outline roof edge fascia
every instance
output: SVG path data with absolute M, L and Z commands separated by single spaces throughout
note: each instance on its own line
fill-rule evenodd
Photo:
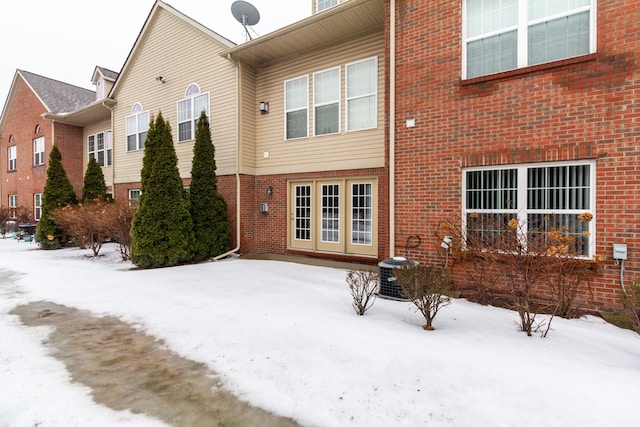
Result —
M 228 49 L 220 53 L 220 56 L 228 58 L 233 56 L 233 54 L 247 50 L 257 46 L 271 42 L 273 40 L 312 24 L 317 24 L 321 22 L 332 18 L 352 8 L 356 7 L 371 0 L 350 0 L 326 10 L 312 15 L 308 17 L 255 39 L 249 41 Z

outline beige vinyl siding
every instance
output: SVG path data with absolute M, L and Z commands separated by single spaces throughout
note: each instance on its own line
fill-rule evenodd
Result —
M 131 114 L 131 107 L 137 102 L 154 118 L 160 112 L 171 125 L 180 174 L 184 178 L 190 177 L 194 140 L 177 143 L 177 102 L 185 97 L 185 92 L 190 84 L 197 83 L 202 93 L 209 93 L 211 134 L 216 150 L 217 174 L 222 175 L 235 173 L 236 113 L 235 105 L 237 98 L 235 66 L 217 54 L 225 47 L 206 34 L 175 15 L 159 8 L 150 21 L 128 63 L 115 94 L 117 104 L 114 110 L 114 162 L 116 183 L 137 182 L 140 178 L 143 150 L 127 152 L 125 119 Z M 162 75 L 165 83 L 155 80 Z
M 240 134 L 241 158 L 240 173 L 251 175 L 255 175 L 256 167 L 256 122 L 261 119 L 258 109 L 258 104 L 262 99 L 256 101 L 255 74 L 253 70 L 248 65 L 240 64 L 240 81 L 241 91 L 239 99 L 240 117 Z
M 278 64 L 268 68 L 259 70 L 256 85 L 256 175 L 264 175 L 278 173 L 290 173 L 380 167 L 384 167 L 384 33 L 374 33 L 325 50 L 314 50 L 310 55 L 298 57 L 295 61 Z M 378 65 L 377 128 L 355 131 L 347 131 L 345 120 L 345 90 L 346 64 L 366 59 L 376 56 Z M 334 67 L 340 67 L 341 88 L 340 93 L 340 134 L 314 136 L 313 91 L 313 73 L 329 69 Z M 284 81 L 303 76 L 309 76 L 309 100 L 308 111 L 309 137 L 285 141 L 284 128 Z M 270 113 L 261 117 L 257 111 L 257 103 L 261 100 L 270 101 Z M 265 159 L 264 152 L 269 152 L 269 157 Z
M 88 154 L 88 135 L 94 135 L 100 132 L 105 132 L 111 129 L 111 120 L 107 119 L 85 127 L 83 130 L 83 175 L 86 173 L 88 161 L 89 161 Z M 113 184 L 113 166 L 104 166 L 102 170 L 107 187 L 112 186 Z

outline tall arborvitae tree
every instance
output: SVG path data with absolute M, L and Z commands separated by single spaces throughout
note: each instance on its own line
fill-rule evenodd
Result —
M 156 122 L 153 117 L 151 117 L 145 141 L 144 142 L 144 154 L 141 172 L 141 193 L 144 194 L 145 190 L 145 186 L 148 180 L 155 157 L 158 135 L 166 130 L 163 128 L 169 125 L 163 121 L 165 120 L 159 121 L 160 128 L 156 130 Z
M 50 154 L 47 172 L 47 177 L 42 198 L 42 214 L 36 229 L 36 237 L 42 249 L 56 249 L 61 247 L 67 240 L 65 234 L 56 225 L 54 221 L 50 218 L 51 214 L 54 210 L 68 205 L 77 203 L 77 198 L 72 185 L 68 178 L 65 170 L 62 164 L 62 156 L 58 148 L 54 145 Z
M 135 264 L 144 268 L 171 266 L 192 261 L 191 248 L 194 242 L 193 227 L 186 199 L 183 194 L 183 188 L 177 165 L 177 158 L 169 125 L 159 113 L 154 125 L 154 131 L 147 135 L 145 157 L 149 154 L 146 149 L 151 146 L 152 158 L 143 163 L 147 168 L 143 177 L 142 194 L 139 207 L 135 214 L 132 230 L 131 260 Z
M 215 154 L 215 149 L 212 143 L 208 118 L 203 111 L 198 121 L 192 166 L 191 177 L 192 178 L 189 190 L 190 210 L 194 228 L 195 242 L 193 248 L 195 261 L 201 261 L 219 255 L 229 250 L 229 244 L 231 232 L 226 203 L 223 197 L 217 190 L 217 184 Z
M 105 201 L 109 200 L 107 193 L 107 189 L 102 169 L 94 157 L 90 157 L 84 177 L 81 200 L 83 203 L 95 201 Z

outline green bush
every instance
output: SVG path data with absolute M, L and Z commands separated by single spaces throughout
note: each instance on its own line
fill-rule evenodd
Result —
M 193 251 L 195 261 L 202 261 L 216 256 L 228 251 L 230 246 L 231 229 L 229 221 L 226 202 L 221 194 L 217 190 L 217 184 L 215 154 L 215 149 L 211 139 L 209 124 L 206 114 L 202 112 L 198 121 L 192 166 L 189 194 L 190 212 L 193 223 L 195 240 Z
M 57 226 L 50 216 L 57 209 L 69 205 L 77 204 L 77 198 L 72 185 L 68 178 L 65 170 L 62 164 L 62 156 L 57 146 L 55 144 L 51 150 L 47 172 L 47 178 L 44 189 L 42 199 L 42 214 L 36 228 L 36 238 L 39 243 L 41 249 L 57 249 L 67 242 L 67 237 L 63 231 Z
M 184 196 L 182 183 L 177 166 L 177 159 L 172 138 L 170 126 L 159 113 L 154 125 L 154 132 L 147 136 L 146 147 L 153 147 L 152 156 L 143 163 L 148 167 L 142 185 L 142 195 L 139 207 L 134 216 L 132 231 L 131 259 L 134 264 L 146 268 L 172 266 L 192 261 L 192 248 L 194 241 L 193 228 L 187 200 Z M 149 155 L 145 147 L 145 158 Z

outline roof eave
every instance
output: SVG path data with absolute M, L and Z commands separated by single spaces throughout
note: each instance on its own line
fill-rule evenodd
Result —
M 260 37 L 223 51 L 220 55 L 229 59 L 247 63 L 255 67 L 259 67 L 271 62 L 263 52 L 284 43 L 306 38 L 301 36 L 320 30 L 328 24 L 340 21 L 347 13 L 358 13 L 359 11 L 372 10 L 380 14 L 380 20 L 374 24 L 357 22 L 352 25 L 352 31 L 348 36 L 355 36 L 368 33 L 378 29 L 384 29 L 384 0 L 349 0 L 336 6 Z M 346 39 L 344 35 L 334 36 L 329 35 L 323 43 L 316 40 L 308 46 L 299 46 L 304 49 L 291 49 L 285 53 L 280 53 L 278 59 L 284 59 L 299 54 L 301 50 L 305 51 L 316 48 L 320 45 L 326 45 Z

